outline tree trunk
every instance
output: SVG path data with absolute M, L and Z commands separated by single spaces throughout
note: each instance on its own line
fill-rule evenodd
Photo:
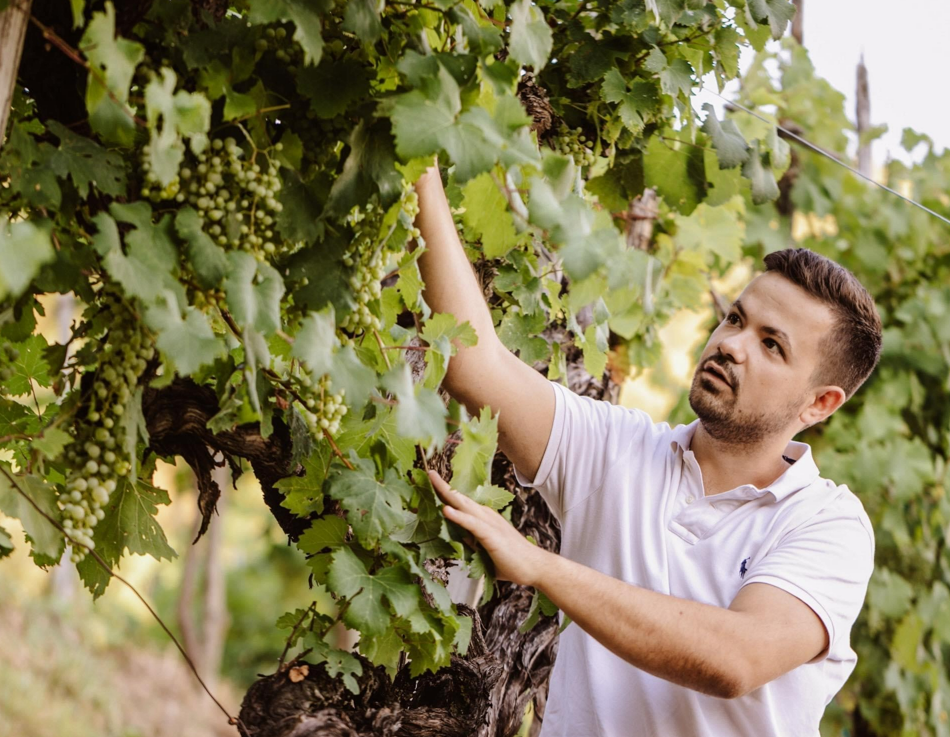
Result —
M 23 48 L 24 39 L 30 16 L 31 0 L 12 0 L 10 6 L 0 13 L 0 148 L 4 142 L 12 101 L 20 59 Z

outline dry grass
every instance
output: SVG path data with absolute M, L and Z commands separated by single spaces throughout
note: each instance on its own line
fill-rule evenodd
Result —
M 115 633 L 95 619 L 95 613 L 78 618 L 48 602 L 34 600 L 20 608 L 0 599 L 0 737 L 235 737 L 237 732 L 197 685 L 177 651 L 156 652 L 154 648 L 115 643 Z M 241 697 L 222 683 L 212 689 L 233 714 Z

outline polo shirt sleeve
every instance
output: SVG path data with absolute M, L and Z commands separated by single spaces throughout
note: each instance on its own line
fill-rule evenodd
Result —
M 874 539 L 871 524 L 856 498 L 854 504 L 832 505 L 822 510 L 805 523 L 786 534 L 782 540 L 759 560 L 754 560 L 743 584 L 766 583 L 790 593 L 808 605 L 820 618 L 828 634 L 830 647 L 809 663 L 821 662 L 840 645 L 850 648 L 850 631 L 863 605 L 874 563 Z
M 529 479 L 515 467 L 516 480 L 523 486 L 536 488 L 542 495 L 558 519 L 563 521 L 564 515 L 570 508 L 598 491 L 602 486 L 608 471 L 620 458 L 630 458 L 631 444 L 642 443 L 653 424 L 646 412 L 621 407 L 608 402 L 578 395 L 562 385 L 552 381 L 550 383 L 555 395 L 555 418 L 541 463 L 534 479 Z

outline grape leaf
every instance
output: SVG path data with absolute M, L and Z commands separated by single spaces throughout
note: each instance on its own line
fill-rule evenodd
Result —
M 747 6 L 752 17 L 759 23 L 768 23 L 773 39 L 781 39 L 789 23 L 796 13 L 795 5 L 789 0 L 747 0 Z
M 46 220 L 26 220 L 10 223 L 4 214 L 0 219 L 0 263 L 3 267 L 0 271 L 0 301 L 10 296 L 16 298 L 27 288 L 38 272 L 41 266 L 55 258 L 51 240 L 51 223 Z
M 178 176 L 178 169 L 184 155 L 183 137 L 191 137 L 193 142 L 198 141 L 198 147 L 203 148 L 206 144 L 211 115 L 211 106 L 207 98 L 199 92 L 191 93 L 184 90 L 175 91 L 177 78 L 173 70 L 163 66 L 161 70 L 161 80 L 155 76 L 145 88 L 146 113 L 151 135 L 148 153 L 148 160 L 161 185 L 165 186 Z
M 512 57 L 521 63 L 533 67 L 535 73 L 540 72 L 549 58 L 553 44 L 552 32 L 540 8 L 528 0 L 517 0 L 510 8 L 512 21 L 509 48 Z
M 378 635 L 361 634 L 359 645 L 360 652 L 375 665 L 383 665 L 390 676 L 394 677 L 398 668 L 400 655 L 404 648 L 404 644 L 398 633 L 394 629 L 390 629 Z
M 378 3 L 374 0 L 351 0 L 347 4 L 342 28 L 356 35 L 364 45 L 372 45 L 382 35 L 382 25 L 380 19 Z
M 0 396 L 0 435 L 32 435 L 40 431 L 40 421 L 38 415 L 19 402 Z M 7 388 L 5 383 L 4 388 Z
M 167 492 L 138 479 L 121 478 L 105 509 L 105 517 L 94 529 L 95 550 L 108 565 L 114 566 L 125 553 L 144 555 L 149 555 L 158 560 L 175 558 L 178 554 L 169 546 L 164 532 L 155 519 L 159 505 L 168 505 L 171 501 Z M 110 578 L 91 557 L 87 556 L 77 567 L 81 578 L 96 599 L 103 594 Z
M 14 475 L 7 466 L 1 466 L 0 471 L 0 510 L 6 515 L 19 519 L 32 546 L 31 554 L 39 566 L 53 565 L 59 560 L 65 545 L 64 536 L 41 513 L 37 508 L 53 519 L 58 521 L 60 517 L 54 488 L 39 477 L 28 475 Z M 16 486 L 36 504 L 35 507 L 18 491 Z
M 305 363 L 315 377 L 319 377 L 331 370 L 333 366 L 333 352 L 340 344 L 336 334 L 336 322 L 332 305 L 318 312 L 310 312 L 303 320 L 295 338 L 292 355 Z
M 407 159 L 429 155 L 444 149 L 456 165 L 458 181 L 465 181 L 490 168 L 494 162 L 495 154 L 486 143 L 480 128 L 471 122 L 457 122 L 456 118 L 462 107 L 458 84 L 449 72 L 440 64 L 438 74 L 421 80 L 420 88 L 395 97 L 389 105 L 398 154 Z
M 427 362 L 422 384 L 429 389 L 436 389 L 441 383 L 446 373 L 450 358 L 456 354 L 457 350 L 454 340 L 470 348 L 477 343 L 477 335 L 468 321 L 458 325 L 453 315 L 446 313 L 436 313 L 426 321 L 420 337 L 433 349 L 427 352 Z
M 760 152 L 760 143 L 757 138 L 752 144 L 749 152 L 749 156 L 742 168 L 742 175 L 750 180 L 752 189 L 752 199 L 754 204 L 761 204 L 776 199 L 780 193 L 773 173 L 768 164 L 768 154 Z
M 735 207 L 719 206 L 713 208 L 702 202 L 688 217 L 678 213 L 675 218 L 677 226 L 674 241 L 680 248 L 697 251 L 705 256 L 711 253 L 718 255 L 726 264 L 734 263 L 740 259 L 742 254 L 741 248 L 745 237 L 745 224 L 739 220 L 739 213 Z M 741 199 L 737 197 L 737 201 L 741 204 Z
M 135 131 L 132 113 L 126 102 L 136 66 L 144 57 L 144 47 L 139 43 L 116 37 L 115 12 L 112 2 L 105 2 L 104 11 L 94 13 L 79 44 L 91 67 L 86 90 L 86 105 L 92 126 L 103 138 L 124 145 L 131 145 Z
M 434 444 L 439 448 L 443 444 L 445 435 L 445 417 L 447 413 L 444 405 L 439 397 L 434 391 L 423 386 L 414 387 L 410 369 L 408 364 L 403 363 L 396 366 L 383 377 L 382 385 L 396 396 L 398 403 L 396 412 L 397 426 L 400 435 L 420 442 L 427 446 Z
M 5 558 L 13 553 L 14 549 L 14 545 L 12 539 L 6 529 L 0 526 L 0 559 Z
M 317 662 L 323 664 L 329 676 L 334 677 L 341 676 L 345 687 L 352 693 L 357 695 L 361 692 L 356 677 L 362 674 L 362 663 L 351 653 L 330 647 L 317 632 L 308 632 L 304 637 L 304 644 L 312 648 L 311 658 Z
M 331 456 L 331 451 L 327 443 L 319 443 L 311 455 L 302 462 L 305 473 L 301 476 L 292 475 L 279 480 L 273 485 L 285 495 L 281 505 L 299 517 L 306 518 L 313 514 L 322 514 L 324 507 L 324 497 L 323 488 Z
M 56 120 L 49 120 L 47 124 L 48 130 L 60 139 L 60 145 L 50 159 L 50 165 L 60 178 L 70 177 L 81 197 L 88 197 L 90 184 L 105 194 L 117 196 L 126 191 L 126 177 L 125 166 L 121 156 L 113 151 L 108 151 L 87 137 L 75 134 Z
M 355 206 L 365 204 L 373 194 L 379 193 L 381 203 L 385 208 L 398 198 L 403 178 L 394 168 L 395 156 L 392 136 L 383 122 L 367 126 L 362 120 L 349 137 L 350 152 L 339 175 L 331 188 L 327 202 L 327 214 L 340 216 L 345 215 Z
M 478 416 L 460 424 L 462 438 L 452 458 L 452 475 L 449 481 L 452 488 L 471 496 L 477 487 L 490 481 L 491 475 L 491 467 L 497 447 L 498 432 L 497 427 L 497 418 L 492 417 L 491 410 L 488 406 L 483 406 Z
M 470 49 L 473 53 L 483 56 L 488 56 L 497 52 L 502 46 L 501 31 L 490 24 L 480 24 L 469 9 L 459 4 L 452 4 L 449 9 L 449 16 L 453 22 L 461 26 Z
M 325 548 L 337 548 L 344 544 L 348 528 L 346 521 L 339 517 L 329 516 L 320 519 L 314 520 L 310 528 L 303 533 L 298 542 L 298 548 L 302 551 L 309 554 L 321 553 Z
M 257 261 L 251 254 L 244 252 L 232 252 L 228 254 L 230 269 L 224 285 L 229 309 L 239 325 L 252 327 L 266 335 L 272 334 L 280 325 L 280 302 L 285 289 L 283 280 L 278 272 L 268 263 Z
M 424 250 L 418 247 L 415 251 L 403 255 L 398 264 L 399 277 L 395 289 L 401 296 L 407 308 L 411 310 L 421 312 L 424 318 L 428 319 L 431 311 L 422 296 L 424 285 L 418 265 L 418 260 Z
M 718 159 L 720 169 L 733 168 L 745 162 L 748 158 L 749 147 L 734 121 L 727 119 L 721 122 L 717 120 L 713 107 L 710 103 L 704 103 L 703 110 L 707 113 L 707 117 L 703 125 L 703 129 L 710 137 Z
M 676 59 L 658 74 L 662 92 L 675 97 L 681 93 L 688 97 L 692 89 L 694 69 L 685 59 Z
M 44 143 L 38 145 L 25 126 L 15 121 L 9 130 L 9 136 L 0 155 L 0 168 L 9 178 L 9 185 L 12 190 L 17 191 L 33 206 L 59 208 L 63 196 L 55 172 L 49 162 L 56 151 L 50 144 Z
M 171 293 L 178 304 L 185 304 L 184 290 L 177 278 L 177 254 L 167 233 L 171 225 L 171 216 L 167 215 L 157 227 L 149 222 L 127 234 L 128 256 L 123 253 L 115 220 L 103 211 L 92 218 L 99 231 L 93 237 L 93 245 L 103 258 L 106 269 L 128 295 L 150 303 Z M 109 208 L 119 219 L 141 225 L 139 208 L 143 206 L 150 212 L 147 203 L 125 206 L 115 203 Z
M 51 385 L 50 367 L 46 355 L 48 345 L 45 338 L 41 335 L 32 335 L 24 341 L 12 345 L 19 353 L 18 358 L 7 364 L 12 371 L 12 375 L 4 384 L 5 392 L 12 396 L 19 396 L 31 393 L 32 389 L 31 381 L 35 381 L 38 386 L 47 387 Z
M 175 218 L 175 228 L 177 233 L 186 243 L 186 252 L 201 286 L 207 289 L 218 287 L 228 270 L 229 264 L 226 251 L 215 243 L 203 230 L 197 213 L 193 208 L 186 206 L 177 211 Z
M 463 189 L 464 195 L 462 206 L 466 209 L 463 218 L 466 226 L 472 229 L 477 237 L 481 240 L 485 256 L 490 259 L 501 258 L 516 245 L 517 237 L 512 219 L 507 207 L 507 201 L 489 173 L 483 173 L 467 182 Z
M 538 313 L 531 315 L 526 315 L 513 309 L 506 313 L 498 330 L 498 336 L 508 349 L 518 354 L 522 361 L 532 366 L 536 361 L 544 361 L 550 354 L 550 347 L 547 341 L 538 335 L 543 329 L 545 322 L 545 317 L 543 313 Z
M 361 560 L 347 547 L 342 547 L 333 554 L 328 577 L 328 586 L 336 593 L 351 600 L 342 619 L 348 626 L 370 635 L 382 635 L 389 629 L 393 614 L 409 619 L 419 612 L 419 591 L 410 574 L 402 565 L 384 568 L 372 576 Z
M 298 72 L 296 83 L 299 91 L 311 101 L 311 109 L 318 118 L 331 119 L 346 112 L 349 106 L 368 95 L 370 80 L 365 66 L 349 56 L 339 60 L 326 59 L 317 67 L 308 66 Z M 348 11 L 360 2 L 348 3 Z M 366 127 L 365 122 L 361 120 L 361 126 Z
M 470 497 L 478 503 L 489 507 L 496 510 L 500 510 L 507 506 L 514 498 L 515 495 L 503 488 L 490 484 L 478 485 Z
M 656 134 L 650 140 L 644 156 L 644 172 L 647 186 L 655 187 L 670 207 L 684 214 L 689 214 L 704 197 L 706 188 L 705 164 L 702 150 L 690 145 L 679 145 L 662 139 Z
M 194 307 L 187 306 L 183 320 L 174 299 L 168 298 L 149 307 L 146 312 L 146 323 L 158 333 L 156 344 L 158 348 L 178 371 L 183 375 L 192 374 L 203 366 L 211 364 L 217 358 L 226 354 L 226 347 L 222 339 L 215 334 L 206 315 Z
M 330 374 L 333 390 L 345 390 L 345 398 L 348 405 L 353 409 L 360 409 L 367 399 L 376 383 L 376 373 L 358 358 L 352 346 L 347 345 L 335 354 Z
M 605 100 L 612 103 L 618 103 L 618 111 L 624 124 L 631 132 L 638 133 L 642 131 L 646 122 L 652 119 L 659 108 L 660 102 L 659 92 L 655 82 L 638 78 L 634 80 L 629 91 L 626 82 L 616 68 L 612 68 L 604 77 L 602 89 L 602 94 Z
M 72 435 L 58 428 L 53 427 L 45 430 L 40 436 L 33 439 L 31 443 L 32 447 L 38 450 L 51 460 L 55 460 L 62 452 L 66 445 L 73 441 Z
M 411 489 L 392 468 L 386 469 L 382 482 L 377 481 L 375 465 L 372 460 L 358 457 L 352 451 L 350 457 L 354 470 L 335 468 L 331 472 L 328 492 L 331 497 L 338 500 L 346 511 L 347 519 L 361 543 L 365 545 L 375 545 L 385 536 L 408 522 L 410 514 L 402 506 L 411 496 Z

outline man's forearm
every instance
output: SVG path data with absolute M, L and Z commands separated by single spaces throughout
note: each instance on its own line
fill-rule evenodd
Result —
M 450 362 L 449 371 L 446 381 L 448 390 L 465 382 L 464 378 L 458 375 L 465 367 L 467 357 L 496 349 L 497 339 L 489 310 L 458 236 L 437 168 L 432 166 L 416 184 L 420 208 L 416 221 L 426 246 L 426 252 L 422 254 L 419 261 L 420 270 L 425 283 L 424 298 L 432 311 L 452 314 L 459 323 L 469 321 L 478 336 L 478 346 L 468 349 L 460 347 L 458 356 Z
M 746 688 L 741 654 L 747 639 L 763 634 L 750 634 L 744 613 L 662 594 L 627 584 L 556 554 L 548 553 L 536 586 L 581 628 L 618 656 L 642 670 L 679 685 L 711 695 L 726 698 L 742 695 Z

